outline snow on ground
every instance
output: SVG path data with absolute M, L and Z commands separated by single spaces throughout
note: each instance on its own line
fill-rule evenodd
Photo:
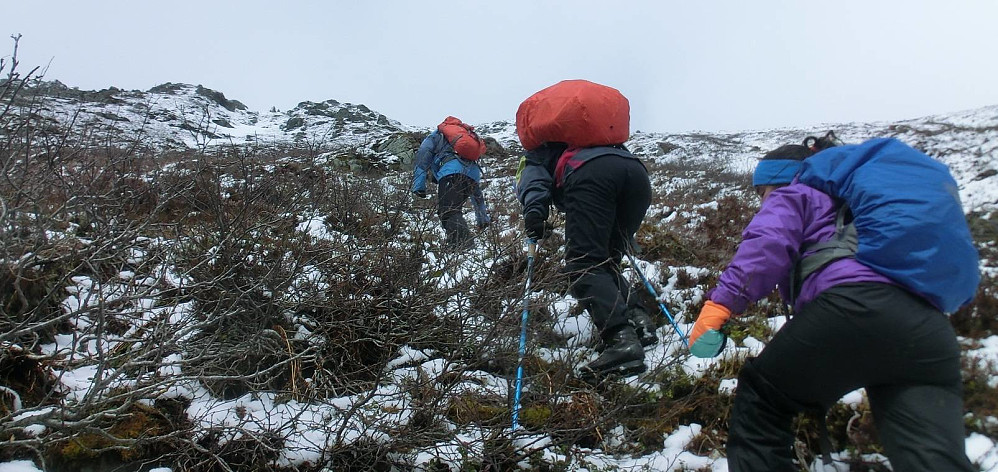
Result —
M 32 461 L 24 460 L 19 460 L 2 463 L 0 463 L 0 472 L 43 472 L 42 470 L 36 467 Z
M 178 383 L 160 398 L 184 397 L 192 401 L 186 412 L 200 431 L 217 430 L 228 431 L 228 441 L 249 432 L 275 432 L 286 439 L 277 466 L 301 465 L 319 460 L 323 450 L 332 444 L 362 440 L 388 441 L 393 426 L 406 423 L 417 410 L 412 398 L 398 385 L 421 377 L 435 379 L 461 366 L 449 365 L 435 353 L 404 347 L 388 365 L 392 382 L 367 393 L 312 402 L 278 401 L 274 393 L 256 392 L 231 400 L 216 399 L 194 379 Z M 597 449 L 576 449 L 572 454 L 585 460 L 575 470 L 697 470 L 728 471 L 725 458 L 696 456 L 683 449 L 701 428 L 697 423 L 681 427 L 664 441 L 662 450 L 639 457 L 608 455 Z M 764 344 L 749 337 L 742 347 L 729 346 L 720 358 L 700 359 L 688 356 L 676 329 L 666 324 L 656 332 L 663 342 L 646 349 L 646 361 L 652 368 L 683 360 L 682 367 L 691 374 L 701 373 L 722 359 L 757 354 Z M 539 356 L 575 362 L 578 368 L 592 358 L 591 350 L 583 347 L 593 338 L 592 327 L 586 315 L 570 316 L 575 300 L 569 298 L 555 300 L 549 308 L 557 315 L 556 332 L 568 339 L 567 349 L 538 351 Z M 414 468 L 435 459 L 459 468 L 469 445 L 482 444 L 491 432 L 471 428 L 456 435 L 455 443 L 439 444 L 432 449 L 415 453 L 410 459 Z M 509 380 L 484 372 L 464 372 L 465 382 L 454 390 L 501 397 L 511 390 Z M 91 387 L 97 368 L 91 364 L 62 372 L 61 380 L 72 402 L 83 398 Z M 990 438 L 975 434 L 967 438 L 967 454 L 991 471 L 998 471 L 998 448 Z M 967 353 L 983 362 L 998 362 L 998 336 L 979 341 L 980 347 Z M 38 470 L 25 460 L 0 464 L 0 471 L 20 472 Z M 655 391 L 660 387 L 635 376 L 624 380 L 632 387 Z M 179 355 L 165 360 L 162 372 L 180 376 Z M 639 261 L 639 266 L 649 274 L 675 269 L 650 261 Z M 88 300 L 88 280 L 78 279 L 75 296 Z M 862 401 L 861 390 L 843 397 L 842 402 L 855 405 Z M 528 434 L 519 440 L 532 442 L 534 447 L 551 439 Z M 735 379 L 726 379 L 721 386 L 723 392 L 732 392 L 737 386 Z M 691 327 L 679 313 L 678 329 L 685 335 Z M 776 330 L 786 320 L 779 316 L 769 321 Z M 50 346 L 51 351 L 65 348 Z
M 980 347 L 964 351 L 964 357 L 975 360 L 983 369 L 989 366 L 998 366 L 998 336 L 993 336 L 983 339 L 975 340 L 974 344 L 979 345 Z M 998 377 L 994 377 L 989 380 L 989 386 L 994 387 L 998 387 Z M 969 340 L 962 340 L 966 343 Z

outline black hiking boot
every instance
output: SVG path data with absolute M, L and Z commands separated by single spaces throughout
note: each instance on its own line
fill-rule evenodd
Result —
M 656 334 L 657 326 L 644 309 L 640 307 L 636 307 L 629 308 L 625 314 L 634 328 L 642 347 L 646 347 L 657 343 L 658 339 Z
M 598 358 L 581 369 L 580 376 L 584 381 L 592 383 L 608 375 L 630 376 L 644 372 L 647 368 L 644 362 L 644 352 L 633 327 L 629 324 L 624 324 L 618 328 L 605 339 L 605 348 Z

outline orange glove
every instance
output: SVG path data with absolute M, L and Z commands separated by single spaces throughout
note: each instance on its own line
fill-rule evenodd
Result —
M 731 311 L 725 307 L 712 301 L 707 301 L 702 308 L 691 332 L 689 340 L 691 352 L 698 357 L 713 357 L 720 353 L 724 346 L 726 338 L 720 331 L 731 315 Z M 701 343 L 697 344 L 698 339 Z

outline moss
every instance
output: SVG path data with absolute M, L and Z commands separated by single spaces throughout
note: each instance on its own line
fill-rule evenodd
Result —
M 546 406 L 528 406 L 521 409 L 518 417 L 519 419 L 519 423 L 531 428 L 539 428 L 546 424 L 548 424 L 554 414 L 554 410 L 550 407 Z
M 499 424 L 504 418 L 508 418 L 509 409 L 504 405 L 500 406 L 481 396 L 467 394 L 465 395 L 460 395 L 450 399 L 445 415 L 448 419 L 456 424 L 464 426 L 471 424 Z
M 89 433 L 80 435 L 71 439 L 61 448 L 59 452 L 63 459 L 70 461 L 76 461 L 95 458 L 99 455 L 101 450 L 105 449 L 112 446 L 112 442 L 103 436 L 95 433 Z
M 482 424 L 492 426 L 503 426 L 511 421 L 511 409 L 504 404 L 498 404 L 494 401 L 483 397 L 472 395 L 461 395 L 450 399 L 445 415 L 448 419 L 456 424 L 464 426 L 471 424 Z M 523 405 L 518 414 L 518 423 L 526 428 L 539 429 L 549 424 L 554 413 L 554 409 L 550 406 L 542 404 Z
M 135 440 L 150 439 L 168 434 L 174 431 L 174 427 L 166 416 L 153 407 L 137 404 L 131 407 L 128 414 L 104 430 L 94 430 L 80 434 L 69 439 L 57 449 L 57 461 L 75 462 L 96 459 L 107 454 L 123 461 L 131 461 L 158 456 L 159 447 L 149 447 L 150 444 L 138 441 L 129 446 L 123 447 L 117 446 L 121 440 Z

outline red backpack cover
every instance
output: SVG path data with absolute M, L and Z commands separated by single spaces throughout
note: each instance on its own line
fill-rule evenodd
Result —
M 486 152 L 486 146 L 484 142 L 474 131 L 474 127 L 464 123 L 459 119 L 449 115 L 437 128 L 444 136 L 451 145 L 457 155 L 464 159 L 471 161 L 476 161 Z
M 520 104 L 516 114 L 516 130 L 522 146 L 528 151 L 535 149 L 546 142 L 565 142 L 571 147 L 586 147 L 621 144 L 629 139 L 629 102 L 619 91 L 613 88 L 584 80 L 565 80 L 537 92 Z

